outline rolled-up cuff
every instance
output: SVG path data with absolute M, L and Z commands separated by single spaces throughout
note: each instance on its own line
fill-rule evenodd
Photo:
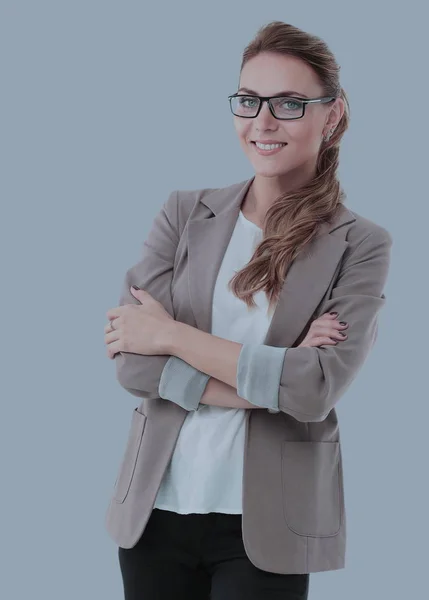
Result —
M 248 343 L 243 345 L 239 357 L 237 367 L 237 395 L 245 399 L 253 405 L 268 409 L 270 413 L 275 413 L 280 412 L 278 396 L 284 361 L 286 352 L 288 348 L 281 348 L 259 344 L 252 344 Z
M 178 357 L 171 356 L 164 367 L 161 376 L 158 391 L 161 398 L 169 400 L 177 404 L 186 410 L 191 411 L 199 410 L 200 406 L 199 403 L 204 391 L 210 376 L 196 369 Z

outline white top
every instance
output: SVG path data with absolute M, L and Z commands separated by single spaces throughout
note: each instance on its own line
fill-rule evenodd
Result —
M 242 514 L 242 485 L 245 431 L 248 409 L 241 409 L 202 405 L 198 411 L 189 411 L 182 427 L 170 462 L 167 468 L 153 507 L 184 514 L 218 512 L 233 514 Z M 263 234 L 263 230 L 247 219 L 241 211 L 220 268 L 213 295 L 212 334 L 239 343 L 263 343 L 271 320 L 268 314 L 268 302 L 265 292 L 260 291 L 253 296 L 258 308 L 249 309 L 245 303 L 234 296 L 226 286 L 235 273 L 248 263 Z

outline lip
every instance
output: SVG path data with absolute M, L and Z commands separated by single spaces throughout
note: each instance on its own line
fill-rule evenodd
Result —
M 276 140 L 250 140 L 254 143 L 267 144 L 278 144 L 278 143 L 282 144 L 286 144 L 288 143 Z
M 251 143 L 255 152 L 262 156 L 271 156 L 276 154 L 282 152 L 285 147 L 287 147 L 287 143 L 283 142 L 273 142 L 275 141 L 267 142 L 260 142 L 258 143 L 269 144 L 276 144 L 281 143 L 286 145 L 270 150 L 264 150 L 260 148 L 256 145 L 256 142 L 252 141 Z

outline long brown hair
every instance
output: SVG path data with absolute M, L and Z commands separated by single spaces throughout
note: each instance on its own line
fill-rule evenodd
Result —
M 236 296 L 244 301 L 249 308 L 256 307 L 252 294 L 260 290 L 264 290 L 268 298 L 271 310 L 277 301 L 288 269 L 295 258 L 302 250 L 318 233 L 320 226 L 325 222 L 331 223 L 340 209 L 345 197 L 337 177 L 337 171 L 339 164 L 339 147 L 342 136 L 348 127 L 350 110 L 346 94 L 339 82 L 339 67 L 334 56 L 323 40 L 286 23 L 279 21 L 274 21 L 260 28 L 256 36 L 244 50 L 240 73 L 247 61 L 263 52 L 268 52 L 294 56 L 304 61 L 312 67 L 323 87 L 324 95 L 341 97 L 345 104 L 344 113 L 329 141 L 322 142 L 318 157 L 315 177 L 299 189 L 281 195 L 275 200 L 266 213 L 263 230 L 263 238 L 247 265 L 235 274 L 229 283 L 229 287 Z

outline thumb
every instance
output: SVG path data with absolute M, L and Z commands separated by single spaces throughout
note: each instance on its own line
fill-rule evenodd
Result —
M 145 295 L 145 294 L 144 290 L 141 289 L 134 285 L 130 287 L 130 290 L 133 296 L 139 300 L 142 301 Z

